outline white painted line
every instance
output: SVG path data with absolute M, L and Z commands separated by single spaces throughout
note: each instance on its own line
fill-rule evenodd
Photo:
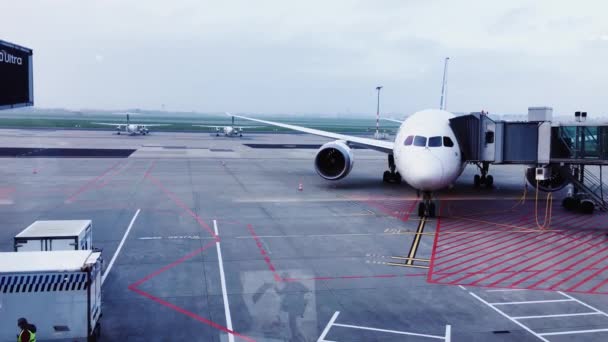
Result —
M 559 299 L 555 300 L 545 300 L 531 301 L 511 302 L 506 302 L 488 303 L 491 305 L 509 305 L 530 304 L 550 303 L 561 302 L 568 302 L 575 301 L 572 299 Z
M 112 268 L 114 263 L 120 252 L 133 225 L 139 214 L 141 210 L 142 209 L 138 209 L 135 213 L 132 219 L 119 244 L 117 249 L 109 263 L 104 274 L 103 273 L 101 281 L 102 285 L 104 283 Z
M 512 322 L 516 324 L 528 332 L 541 340 L 545 342 L 549 342 L 549 341 L 541 336 L 530 329 L 525 325 L 512 318 L 491 304 L 481 298 L 475 294 L 471 292 L 468 293 L 478 300 L 485 304 L 491 308 L 504 317 L 508 319 Z
M 587 313 L 581 313 L 563 314 L 545 315 L 531 316 L 527 316 L 511 317 L 516 320 L 529 319 L 545 318 L 562 317 L 580 316 L 593 315 L 598 315 L 602 313 L 598 312 L 585 312 Z
M 451 325 L 446 325 L 445 338 L 445 342 L 451 342 Z
M 226 322 L 226 327 L 231 331 L 233 331 L 231 316 L 227 294 L 225 276 L 221 251 L 219 238 L 216 242 L 218 259 L 219 268 L 221 285 L 224 307 Z M 216 236 L 219 237 L 217 222 L 216 220 L 213 220 L 214 231 Z M 228 333 L 228 342 L 235 342 L 233 333 Z
M 331 318 L 326 326 L 317 340 L 317 342 L 323 342 L 325 337 L 331 328 L 337 318 L 339 314 L 339 311 L 336 311 Z
M 163 238 L 159 236 L 155 237 L 143 237 L 137 238 L 140 240 L 159 240 Z
M 458 285 L 461 289 L 466 291 L 467 290 L 464 286 L 460 285 Z
M 444 340 L 445 338 L 444 336 L 440 336 L 424 334 L 415 333 L 399 331 L 383 329 L 373 328 L 369 327 L 357 326 L 345 324 L 334 323 L 333 325 L 336 326 L 351 328 L 356 329 L 373 331 L 391 333 L 403 335 L 415 336 L 422 337 L 438 339 Z
M 571 296 L 560 291 L 557 292 L 560 293 L 560 294 L 572 300 L 577 302 L 582 305 L 603 315 L 607 317 L 608 317 L 608 315 L 607 313 L 596 308 L 577 299 Z
M 558 332 L 544 333 L 538 334 L 541 336 L 551 336 L 560 335 L 579 334 L 587 333 L 602 332 L 608 332 L 608 329 L 595 329 L 591 330 L 584 330 L 570 331 Z

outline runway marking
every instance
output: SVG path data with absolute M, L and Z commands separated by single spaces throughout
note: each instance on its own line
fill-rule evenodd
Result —
M 232 322 L 227 293 L 225 276 L 221 251 L 220 241 L 218 228 L 217 221 L 213 219 L 213 225 L 215 234 L 217 238 L 216 243 L 218 259 L 219 268 L 222 294 L 224 305 L 224 309 L 226 322 L 226 326 L 229 330 L 233 330 Z M 234 334 L 228 334 L 228 342 L 234 342 Z
M 531 316 L 527 316 L 511 317 L 516 320 L 529 319 L 550 318 L 559 317 L 581 316 L 594 315 L 599 315 L 602 313 L 596 312 L 583 312 L 585 313 L 579 313 L 563 314 L 543 315 Z
M 443 340 L 447 342 L 451 342 L 451 325 L 446 325 L 445 332 L 444 336 L 417 333 L 401 331 L 368 327 L 364 326 L 360 326 L 348 324 L 336 323 L 335 322 L 340 312 L 336 311 L 329 321 L 328 323 L 317 340 L 317 342 L 331 342 L 325 339 L 330 330 L 334 326 L 362 330 L 372 331 L 386 333 L 396 334 L 401 335 L 421 337 L 426 338 Z
M 558 335 L 577 334 L 585 333 L 604 332 L 608 332 L 608 329 L 594 329 L 590 330 L 576 330 L 572 331 L 556 332 L 544 333 L 538 334 L 541 336 L 554 336 Z
M 108 168 L 99 175 L 96 177 L 90 180 L 80 187 L 65 200 L 65 203 L 71 203 L 81 194 L 89 189 L 95 185 L 95 183 L 99 181 L 109 174 L 112 170 L 116 168 L 122 161 L 119 161 L 114 164 Z
M 403 235 L 396 233 L 346 233 L 344 234 L 319 234 L 297 235 L 261 235 L 256 237 L 261 238 L 304 238 L 325 237 L 335 237 L 358 236 L 384 236 Z M 237 236 L 234 238 L 241 239 L 255 239 L 255 237 L 249 236 Z M 413 231 L 411 234 L 415 234 Z
M 483 299 L 472 292 L 469 292 L 469 294 L 495 311 L 512 322 L 516 324 L 531 334 L 538 338 L 542 341 L 546 342 L 550 342 L 549 341 L 529 328 L 525 325 L 514 319 L 490 303 L 489 303 Z
M 554 300 L 545 300 L 529 301 L 509 302 L 503 302 L 490 303 L 488 304 L 496 306 L 499 305 L 509 305 L 530 304 L 550 303 L 561 302 L 571 302 L 574 300 L 572 299 L 558 299 Z
M 427 235 L 423 232 L 427 221 L 426 217 L 423 217 L 419 222 L 418 227 L 415 233 L 414 239 L 412 241 L 409 252 L 407 257 L 397 256 L 393 256 L 390 258 L 394 259 L 405 260 L 405 263 L 388 262 L 384 264 L 394 266 L 408 267 L 428 269 L 430 266 L 419 265 L 415 265 L 414 261 L 430 263 L 431 259 L 421 258 L 416 258 L 417 251 L 421 240 L 423 235 Z
M 137 209 L 132 219 L 119 244 L 117 249 L 109 263 L 107 268 L 102 277 L 101 281 L 102 285 L 105 281 L 111 270 L 123 246 L 130 231 L 133 226 L 135 221 L 140 213 L 141 209 Z

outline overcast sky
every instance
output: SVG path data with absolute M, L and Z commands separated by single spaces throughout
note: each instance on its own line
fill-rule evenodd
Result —
M 375 87 L 382 84 L 382 111 L 406 114 L 422 109 L 438 107 L 444 56 L 450 56 L 448 109 L 454 111 L 474 111 L 484 109 L 497 113 L 525 113 L 528 106 L 547 105 L 564 114 L 580 108 L 599 115 L 607 113 L 608 65 L 608 1 L 561 0 L 531 1 L 438 1 L 431 0 L 357 1 L 317 0 L 295 1 L 244 1 L 84 0 L 20 1 L 0 0 L 0 38 L 32 48 L 34 52 L 35 102 L 38 107 L 97 108 L 113 109 L 130 108 L 160 109 L 164 103 L 167 110 L 224 111 L 259 113 L 375 113 Z

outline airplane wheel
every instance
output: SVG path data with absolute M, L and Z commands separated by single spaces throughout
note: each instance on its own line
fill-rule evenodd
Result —
M 431 217 L 435 217 L 435 204 L 436 203 L 432 202 L 429 204 L 428 213 L 429 211 L 428 216 Z
M 479 175 L 475 175 L 474 178 L 474 187 L 478 188 L 481 184 L 481 177 Z
M 395 183 L 397 184 L 401 184 L 402 180 L 401 175 L 397 171 L 394 175 L 395 179 Z
M 581 202 L 580 207 L 582 213 L 587 214 L 592 214 L 594 210 L 594 204 L 593 202 L 588 200 L 585 200 Z
M 219 134 L 216 134 L 217 137 L 219 137 Z
M 385 171 L 383 174 L 383 182 L 385 183 L 389 183 L 390 173 L 389 171 Z
M 422 202 L 420 202 L 418 208 L 418 216 L 420 217 L 424 217 L 425 215 L 425 204 Z
M 493 185 L 493 177 L 492 175 L 488 175 L 485 180 L 485 183 L 486 187 L 491 188 Z
M 117 135 L 120 135 L 122 133 L 118 132 L 117 131 Z

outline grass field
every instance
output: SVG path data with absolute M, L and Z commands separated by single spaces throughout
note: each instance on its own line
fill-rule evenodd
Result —
M 67 129 L 89 129 L 114 130 L 111 126 L 99 125 L 95 122 L 126 123 L 124 116 L 110 115 L 67 115 L 63 114 L 53 115 L 19 115 L 12 113 L 8 115 L 0 116 L 0 128 L 44 128 Z M 193 124 L 213 126 L 227 126 L 231 124 L 231 118 L 225 115 L 172 116 L 147 116 L 143 114 L 131 116 L 131 123 L 150 124 L 154 123 L 171 124 L 167 126 L 154 127 L 153 131 L 189 131 L 212 132 L 214 128 L 195 127 Z M 352 133 L 372 133 L 375 128 L 375 120 L 364 118 L 316 118 L 301 116 L 276 117 L 264 116 L 264 119 L 335 132 Z M 262 126 L 254 128 L 247 128 L 244 132 L 285 132 L 289 130 L 277 127 L 266 126 L 253 122 L 237 119 L 234 126 Z M 381 124 L 381 130 L 385 130 L 390 133 L 396 131 L 398 124 L 384 121 Z

